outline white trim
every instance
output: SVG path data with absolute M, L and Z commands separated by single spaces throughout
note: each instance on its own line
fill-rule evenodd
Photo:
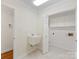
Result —
M 48 16 L 44 16 L 43 19 L 43 48 L 42 46 L 43 50 L 43 54 L 46 54 L 48 51 L 48 41 L 49 37 L 48 34 L 49 30 L 48 25 Z

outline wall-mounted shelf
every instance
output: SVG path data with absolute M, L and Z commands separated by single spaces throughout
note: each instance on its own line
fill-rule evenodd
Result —
M 52 28 L 56 28 L 61 27 L 59 28 L 66 27 L 75 27 L 75 25 L 51 25 L 48 27 Z
M 51 26 L 53 25 L 49 26 L 49 28 L 54 29 L 63 29 L 68 30 L 72 29 L 75 30 L 75 25 L 65 25 L 61 26 L 61 25 L 56 26 L 58 25 L 54 26 L 55 25 Z

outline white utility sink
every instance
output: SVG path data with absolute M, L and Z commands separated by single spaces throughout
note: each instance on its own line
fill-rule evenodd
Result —
M 28 43 L 32 45 L 36 45 L 40 43 L 41 37 L 41 35 L 39 34 L 31 34 L 29 35 L 28 36 Z

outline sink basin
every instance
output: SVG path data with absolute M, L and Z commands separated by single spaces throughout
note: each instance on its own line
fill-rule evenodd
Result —
M 37 34 L 30 34 L 28 37 L 28 43 L 32 45 L 34 45 L 39 44 L 41 39 L 41 35 Z

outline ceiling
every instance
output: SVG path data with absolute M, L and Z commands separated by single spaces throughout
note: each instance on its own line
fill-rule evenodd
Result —
M 38 7 L 33 4 L 33 1 L 35 0 L 22 0 L 27 4 L 37 8 L 43 8 L 56 3 L 60 1 L 61 0 L 50 0 L 47 2 L 39 6 Z

